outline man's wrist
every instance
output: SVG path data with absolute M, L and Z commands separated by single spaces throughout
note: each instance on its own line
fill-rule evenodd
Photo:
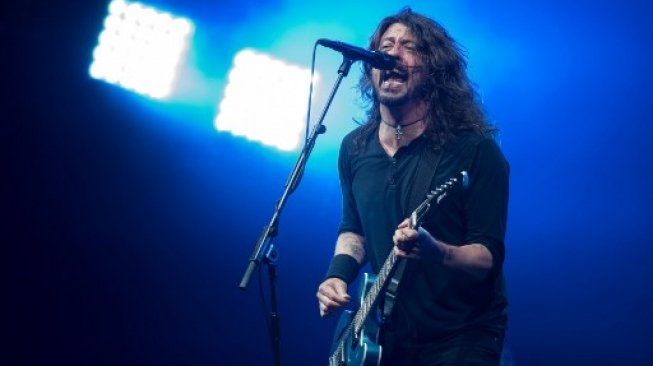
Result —
M 336 254 L 332 259 L 328 270 L 325 278 L 338 278 L 343 280 L 348 284 L 350 283 L 357 277 L 360 266 L 356 259 L 352 256 L 347 254 Z

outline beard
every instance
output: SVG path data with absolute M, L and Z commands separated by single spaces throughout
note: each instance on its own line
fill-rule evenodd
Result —
M 397 107 L 409 104 L 409 103 L 418 101 L 424 98 L 426 94 L 421 86 L 410 88 L 401 92 L 395 93 L 380 90 L 380 87 L 375 85 L 374 89 L 374 93 L 375 97 L 379 103 L 388 107 Z
M 378 88 L 375 88 L 376 97 L 380 104 L 390 107 L 395 107 L 400 106 L 405 104 L 412 99 L 411 95 L 407 92 L 399 94 L 393 94 L 383 93 L 378 90 Z
M 426 95 L 426 91 L 424 89 L 424 81 L 420 79 L 415 80 L 416 73 L 413 73 L 406 82 L 402 90 L 392 91 L 394 90 L 384 90 L 381 88 L 382 80 L 376 83 L 373 83 L 374 95 L 376 99 L 379 103 L 388 107 L 396 107 L 408 104 L 408 103 L 420 100 Z M 418 83 L 413 84 L 407 84 L 411 81 Z

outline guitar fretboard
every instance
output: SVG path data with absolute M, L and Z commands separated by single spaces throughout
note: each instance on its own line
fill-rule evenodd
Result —
M 395 265 L 399 259 L 392 250 L 390 254 L 379 271 L 377 278 L 373 285 L 370 287 L 350 324 L 342 334 L 341 339 L 348 339 L 354 335 L 360 334 L 364 323 L 368 316 L 370 311 L 375 304 L 381 290 L 385 288 L 385 284 L 387 280 L 395 270 Z M 344 354 L 344 342 L 341 341 L 330 358 L 330 366 L 340 365 Z
M 395 265 L 398 259 L 399 259 L 393 251 L 392 251 L 381 268 L 377 276 L 377 279 L 367 292 L 357 313 L 352 321 L 352 327 L 354 332 L 358 334 L 362 328 L 365 321 L 370 311 L 375 304 L 379 294 L 385 287 L 385 284 L 388 278 L 390 278 L 395 269 Z

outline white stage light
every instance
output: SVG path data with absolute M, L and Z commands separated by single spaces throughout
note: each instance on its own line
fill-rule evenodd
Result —
M 187 19 L 175 17 L 138 3 L 132 3 L 122 0 L 113 0 L 109 6 L 109 14 L 103 23 L 105 27 L 99 37 L 99 42 L 93 53 L 93 62 L 88 73 L 94 78 L 106 81 L 154 98 L 161 99 L 170 95 L 175 81 L 177 68 L 186 50 L 189 37 L 193 29 L 192 23 Z
M 310 70 L 291 65 L 267 55 L 248 49 L 238 53 L 234 59 L 234 65 L 228 76 L 228 82 L 215 121 L 215 128 L 219 131 L 228 131 L 235 135 L 240 136 L 288 151 L 297 148 L 304 136 L 307 102 L 310 78 Z

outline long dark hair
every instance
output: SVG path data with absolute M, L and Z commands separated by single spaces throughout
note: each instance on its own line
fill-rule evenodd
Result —
M 467 63 L 466 58 L 456 42 L 439 23 L 408 8 L 404 8 L 396 14 L 383 19 L 370 39 L 369 49 L 377 50 L 383 35 L 390 26 L 396 23 L 400 23 L 406 26 L 416 38 L 418 51 L 423 60 L 423 89 L 421 93 L 426 99 L 428 107 L 425 117 L 426 127 L 424 134 L 435 148 L 441 147 L 454 136 L 463 131 L 469 131 L 481 135 L 492 135 L 497 129 L 488 123 L 479 103 L 477 94 L 466 73 Z M 359 91 L 362 101 L 368 105 L 367 119 L 354 138 L 354 154 L 364 146 L 367 139 L 380 121 L 379 102 L 376 97 L 371 76 L 371 67 L 364 63 L 362 76 L 358 84 Z

